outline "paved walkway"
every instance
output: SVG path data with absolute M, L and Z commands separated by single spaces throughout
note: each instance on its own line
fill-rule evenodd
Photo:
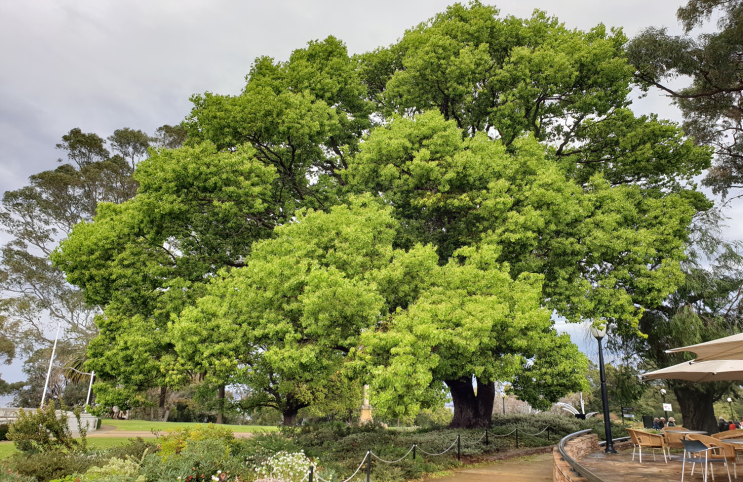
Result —
M 592 453 L 580 460 L 580 463 L 606 482 L 645 482 L 649 481 L 664 482 L 678 482 L 681 478 L 681 472 L 682 464 L 681 459 L 682 453 L 672 453 L 671 458 L 665 463 L 662 453 L 657 450 L 655 460 L 649 450 L 644 450 L 642 464 L 640 464 L 638 455 L 632 462 L 632 449 L 627 450 L 620 450 L 618 454 L 608 455 L 601 452 Z M 691 464 L 687 464 L 684 479 L 690 482 L 702 481 L 702 476 L 699 463 L 696 468 L 693 476 L 690 475 L 691 469 Z M 718 481 L 728 481 L 727 470 L 722 464 L 714 464 L 714 472 Z M 731 478 L 734 471 L 732 465 L 730 471 Z
M 551 453 L 543 454 L 500 461 L 493 464 L 474 468 L 465 468 L 457 471 L 451 475 L 438 478 L 426 478 L 425 481 L 436 482 L 491 482 L 495 480 L 501 480 L 511 482 L 543 482 L 552 481 L 553 463 L 553 457 Z

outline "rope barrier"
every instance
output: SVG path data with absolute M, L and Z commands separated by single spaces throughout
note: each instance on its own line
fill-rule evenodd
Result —
M 354 473 L 349 478 L 345 480 L 341 482 L 350 482 L 357 474 L 367 460 L 368 454 L 372 452 L 368 450 L 367 454 L 362 460 L 360 464 Z M 324 482 L 331 482 L 326 479 L 322 478 L 316 471 L 314 475 L 315 475 L 319 481 Z
M 400 458 L 394 461 L 388 461 L 381 458 L 372 452 L 370 452 L 373 457 L 380 461 L 388 464 L 392 464 L 397 463 L 401 461 L 407 457 L 413 450 L 414 446 L 415 448 L 415 443 L 406 454 Z
M 535 436 L 539 435 L 543 433 L 551 427 L 547 426 L 541 431 L 535 434 L 525 433 L 527 432 L 521 432 L 526 435 Z
M 417 448 L 422 453 L 429 456 L 438 456 L 446 454 L 454 448 L 461 440 L 459 435 L 457 438 L 447 449 L 440 453 L 430 453 L 423 450 L 419 445 L 415 444 L 411 447 L 405 455 L 394 461 L 390 461 L 383 459 L 369 450 L 366 455 L 362 460 L 355 472 L 348 478 L 340 482 L 350 482 L 358 473 L 371 456 L 382 462 L 388 464 L 393 464 L 398 463 L 403 460 L 412 452 Z M 472 445 L 480 443 L 487 435 L 494 437 L 507 437 L 517 432 L 519 429 L 515 429 L 507 434 L 495 434 L 486 432 L 477 440 L 473 442 L 469 442 L 465 445 Z M 533 434 L 522 432 L 523 434 L 531 436 L 537 436 L 547 431 L 550 427 L 548 426 L 539 432 Z M 331 482 L 323 478 L 315 471 L 314 476 L 319 482 Z M 301 482 L 305 481 L 309 475 L 308 473 Z
M 455 440 L 450 447 L 443 452 L 436 454 L 429 453 L 420 448 L 420 447 L 416 445 L 420 451 L 421 452 L 427 455 L 432 456 L 437 456 L 442 455 L 448 452 L 457 445 L 457 440 Z

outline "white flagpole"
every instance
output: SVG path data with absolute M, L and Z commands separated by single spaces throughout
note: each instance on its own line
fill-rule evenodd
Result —
M 90 398 L 92 389 L 93 380 L 95 375 L 93 369 L 90 374 L 90 382 L 87 396 L 86 401 L 86 406 L 88 406 L 90 402 Z
M 48 372 L 46 378 L 44 389 L 42 396 L 41 404 L 41 408 L 43 408 L 46 394 L 48 387 L 49 382 L 53 363 L 55 355 L 56 349 L 59 333 L 61 326 L 61 322 L 62 321 L 58 322 L 58 327 L 53 347 L 53 351 L 51 356 L 50 361 Z

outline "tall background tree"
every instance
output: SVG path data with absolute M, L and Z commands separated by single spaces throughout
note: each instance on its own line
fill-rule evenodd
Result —
M 715 164 L 707 173 L 703 183 L 712 188 L 714 192 L 738 197 L 743 183 L 743 3 L 739 0 L 690 0 L 686 5 L 678 9 L 677 16 L 684 29 L 684 35 L 669 35 L 665 27 L 649 27 L 628 44 L 628 56 L 636 68 L 636 76 L 646 89 L 655 88 L 668 95 L 681 110 L 684 120 L 684 130 L 698 142 L 715 148 Z M 713 16 L 717 18 L 717 30 L 691 36 L 692 31 L 708 22 Z M 677 77 L 690 78 L 690 83 L 682 88 L 675 88 L 671 81 Z
M 74 226 L 81 222 L 93 219 L 101 202 L 121 203 L 135 196 L 138 184 L 132 177 L 133 167 L 131 158 L 125 159 L 121 154 L 111 155 L 103 138 L 93 133 L 85 133 L 76 127 L 64 135 L 57 148 L 65 152 L 66 159 L 60 159 L 60 167 L 30 176 L 29 185 L 17 190 L 5 192 L 0 203 L 0 228 L 10 235 L 11 240 L 0 248 L 0 312 L 3 322 L 1 345 L 8 348 L 4 352 L 9 363 L 16 355 L 27 359 L 28 365 L 24 369 L 30 377 L 26 390 L 34 395 L 23 396 L 23 403 L 28 404 L 41 397 L 43 382 L 33 381 L 30 374 L 38 370 L 34 365 L 48 359 L 58 323 L 61 327 L 61 341 L 58 350 L 60 365 L 84 359 L 88 342 L 98 333 L 93 317 L 101 311 L 98 305 L 86 303 L 82 291 L 68 283 L 63 272 L 52 265 L 49 256 L 61 240 L 69 236 Z M 148 137 L 140 131 L 120 129 L 111 137 L 119 140 L 112 146 L 119 151 L 124 144 L 121 133 L 137 133 L 138 138 Z M 55 377 L 60 377 L 64 371 L 55 368 Z M 142 157 L 141 149 L 135 151 Z

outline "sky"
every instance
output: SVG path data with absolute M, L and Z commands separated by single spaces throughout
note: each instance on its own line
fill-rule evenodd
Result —
M 308 41 L 334 35 L 346 43 L 350 53 L 360 53 L 395 42 L 407 29 L 445 9 L 451 0 L 379 0 L 373 2 L 346 0 L 132 0 L 122 1 L 100 0 L 0 0 L 0 192 L 21 188 L 31 174 L 54 167 L 62 153 L 54 148 L 63 134 L 75 127 L 107 137 L 117 128 L 130 127 L 152 133 L 159 125 L 179 123 L 190 111 L 189 96 L 207 91 L 223 94 L 238 94 L 255 57 L 266 55 L 279 60 L 287 60 L 292 50 L 303 47 Z M 674 12 L 685 2 L 673 0 L 504 0 L 495 3 L 504 15 L 528 17 L 537 8 L 556 16 L 570 28 L 588 29 L 600 23 L 613 27 L 621 27 L 630 38 L 649 25 L 666 25 L 671 33 L 681 33 Z M 633 106 L 637 113 L 654 112 L 665 118 L 679 120 L 679 113 L 661 94 L 653 93 Z M 595 342 L 583 340 L 584 327 L 563 327 L 589 355 L 595 352 Z M 3 378 L 10 381 L 22 378 L 18 364 L 0 367 Z M 738 227 L 731 219 L 728 237 L 743 240 L 743 222 Z M 741 218 L 743 211 L 740 203 L 729 210 L 729 216 Z

